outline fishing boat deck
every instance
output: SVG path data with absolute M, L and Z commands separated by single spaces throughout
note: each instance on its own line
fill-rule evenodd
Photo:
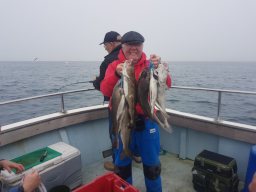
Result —
M 159 156 L 162 164 L 162 170 L 161 174 L 162 178 L 162 184 L 163 192 L 196 192 L 193 188 L 192 179 L 192 172 L 191 172 L 193 165 L 193 161 L 186 159 L 184 160 L 177 157 L 178 156 L 173 154 L 167 153 Z M 111 160 L 111 158 L 107 158 L 89 165 L 84 166 L 83 173 L 83 183 L 88 183 L 96 178 L 109 171 L 104 170 L 103 165 L 104 161 Z M 140 164 L 133 162 L 133 169 L 132 167 L 133 175 L 133 185 L 142 192 L 146 192 L 144 181 L 143 168 L 141 162 Z M 243 182 L 240 182 L 239 187 L 240 192 L 243 188 Z
M 162 173 L 161 171 L 162 180 L 163 192 L 194 192 L 192 181 L 192 175 L 191 170 L 193 166 L 193 160 L 184 160 L 180 159 L 175 155 L 168 153 L 164 153 L 166 154 L 161 155 L 160 158 L 162 165 Z M 87 183 L 93 180 L 97 177 L 102 175 L 107 172 L 103 167 L 103 162 L 106 160 L 111 160 L 111 158 L 107 158 L 100 161 L 96 162 L 92 164 L 83 166 L 84 167 L 83 174 L 83 183 Z M 140 164 L 133 162 L 133 185 L 142 192 L 146 191 L 145 187 L 144 182 L 143 168 L 141 162 Z

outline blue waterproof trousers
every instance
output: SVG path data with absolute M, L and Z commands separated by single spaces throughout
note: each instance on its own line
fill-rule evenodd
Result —
M 133 154 L 139 154 L 142 159 L 145 182 L 147 192 L 161 192 L 162 190 L 160 172 L 161 174 L 161 166 L 159 158 L 160 147 L 160 143 L 159 128 L 156 122 L 154 122 L 147 118 L 145 119 L 143 118 L 144 123 L 144 127 L 141 131 L 132 130 L 130 146 L 129 147 Z M 132 184 L 132 165 L 131 167 L 132 160 L 129 156 L 122 159 L 120 159 L 120 155 L 123 150 L 123 145 L 119 134 L 119 144 L 118 148 L 115 153 L 115 158 L 116 156 L 115 162 L 116 168 L 117 166 L 116 172 L 119 176 L 131 184 Z

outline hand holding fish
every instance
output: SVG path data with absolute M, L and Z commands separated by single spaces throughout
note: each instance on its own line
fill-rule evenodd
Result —
M 116 69 L 116 73 L 120 76 L 124 73 L 123 72 L 124 63 L 119 63 L 121 64 L 117 65 Z M 130 59 L 125 61 L 127 65 L 132 65 L 132 61 L 134 60 Z
M 116 73 L 120 76 L 122 75 L 122 71 L 123 69 L 124 63 L 120 63 L 122 64 L 117 65 L 116 69 Z
M 154 64 L 154 68 L 158 68 L 159 63 L 161 63 L 161 57 L 156 55 L 157 54 L 151 54 L 150 57 L 150 61 Z

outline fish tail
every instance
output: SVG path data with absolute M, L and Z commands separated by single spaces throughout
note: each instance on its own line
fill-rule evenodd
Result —
M 166 118 L 164 118 L 163 114 L 159 111 L 157 111 L 155 115 L 154 113 L 154 118 L 161 128 L 162 128 L 168 132 L 168 133 L 172 133 L 173 132 L 172 128 L 168 122 Z
M 166 113 L 165 108 L 160 105 L 158 101 L 156 102 L 156 106 L 165 118 L 168 118 L 168 114 Z
M 126 157 L 131 157 L 132 155 L 131 151 L 129 149 L 125 149 L 121 152 L 120 157 L 121 161 L 122 160 Z

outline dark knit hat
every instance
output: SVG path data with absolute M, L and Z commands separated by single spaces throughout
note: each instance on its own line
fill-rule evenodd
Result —
M 143 36 L 139 33 L 134 31 L 130 31 L 126 33 L 123 36 L 121 41 L 123 45 L 124 44 L 126 43 L 129 44 L 142 44 L 145 40 Z
M 114 31 L 109 31 L 111 32 L 107 32 L 105 35 L 104 40 L 101 44 L 100 42 L 100 45 L 105 43 L 112 42 L 118 42 L 119 41 L 120 42 L 121 41 L 121 37 L 120 34 Z

